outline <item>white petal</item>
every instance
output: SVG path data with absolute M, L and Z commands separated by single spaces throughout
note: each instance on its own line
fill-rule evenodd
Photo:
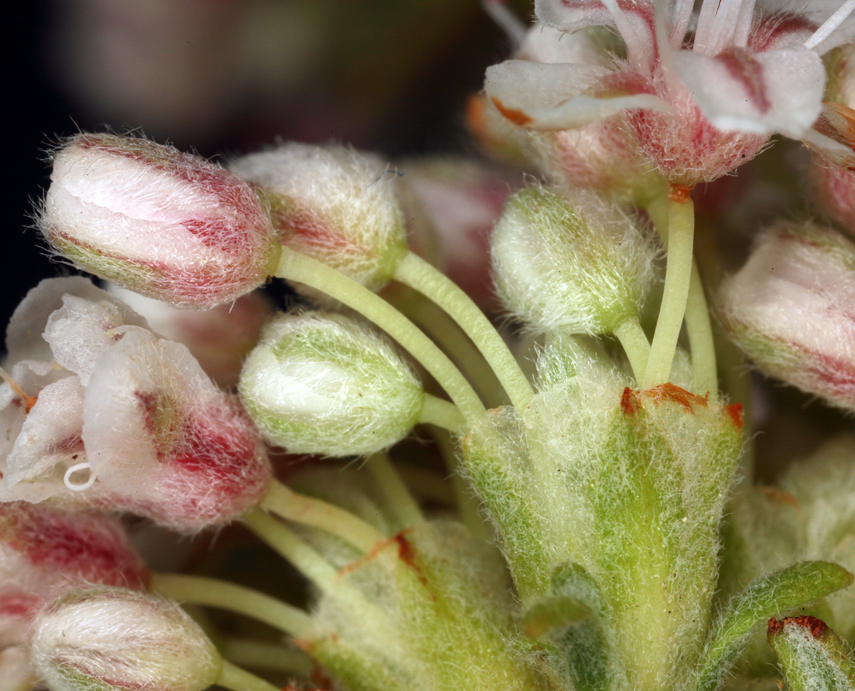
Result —
M 86 460 L 81 439 L 84 391 L 77 377 L 71 376 L 49 385 L 40 391 L 36 404 L 28 414 L 18 435 L 12 451 L 9 455 L 3 481 L 6 488 L 11 488 L 19 483 L 37 483 L 40 490 L 34 495 L 28 493 L 19 497 L 34 502 L 67 491 L 63 480 L 67 467 Z
M 756 71 L 750 76 L 736 73 L 722 60 L 722 56 L 712 57 L 688 51 L 680 51 L 674 54 L 675 68 L 686 86 L 691 90 L 697 105 L 714 126 L 723 131 L 735 131 L 760 135 L 768 135 L 778 132 L 794 138 L 801 138 L 815 122 L 820 113 L 825 80 L 825 72 L 821 59 L 812 51 L 805 49 L 789 49 L 753 54 L 751 58 Z
M 619 113 L 629 108 L 668 109 L 667 104 L 657 97 L 649 94 L 642 94 L 605 98 L 598 98 L 582 94 L 610 73 L 603 68 L 588 65 L 544 64 L 512 60 L 488 68 L 485 83 L 485 91 L 500 111 L 516 124 L 532 129 L 553 130 L 578 128 Z
M 588 26 L 609 25 L 614 25 L 614 20 L 608 9 L 598 0 L 535 0 L 535 14 L 538 20 L 542 23 L 564 31 L 575 31 Z

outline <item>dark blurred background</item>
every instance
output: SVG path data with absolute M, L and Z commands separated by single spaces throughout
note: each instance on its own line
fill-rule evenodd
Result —
M 81 130 L 143 131 L 149 138 L 208 156 L 226 156 L 252 151 L 279 138 L 309 142 L 338 141 L 396 157 L 476 150 L 465 131 L 464 114 L 467 97 L 480 89 L 485 67 L 508 56 L 509 42 L 472 0 L 43 0 L 18 4 L 24 20 L 12 26 L 8 59 L 11 90 L 7 108 L 12 115 L 4 189 L 3 226 L 7 240 L 2 249 L 3 325 L 22 296 L 43 277 L 69 270 L 48 260 L 29 218 L 48 181 L 47 151 L 53 142 Z M 514 8 L 523 19 L 531 11 L 524 0 Z

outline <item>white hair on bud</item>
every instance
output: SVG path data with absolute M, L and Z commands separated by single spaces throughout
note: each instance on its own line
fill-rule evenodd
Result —
M 339 270 L 372 290 L 377 290 L 390 280 L 397 262 L 407 249 L 403 214 L 396 200 L 394 182 L 397 172 L 379 157 L 355 151 L 347 147 L 331 145 L 324 146 L 288 143 L 269 150 L 248 155 L 231 163 L 230 169 L 262 191 L 269 201 L 272 216 L 282 243 Z
M 240 391 L 244 404 L 267 439 L 297 453 L 314 453 L 335 456 L 368 454 L 387 448 L 405 436 L 416 422 L 423 405 L 423 389 L 413 369 L 387 340 L 365 325 L 343 315 L 321 312 L 280 315 L 269 324 L 258 347 L 248 357 L 241 379 Z
M 82 688 L 117 689 L 135 688 L 165 691 L 201 691 L 217 681 L 222 667 L 222 658 L 200 628 L 178 605 L 145 593 L 117 588 L 99 588 L 68 595 L 52 603 L 37 617 L 32 630 L 32 661 L 37 674 L 52 691 L 78 691 Z
M 745 266 L 723 284 L 718 300 L 723 322 L 732 338 L 762 371 L 823 398 L 831 404 L 855 411 L 855 246 L 833 230 L 808 224 L 801 225 L 782 223 L 768 230 L 759 237 L 753 252 Z
M 493 232 L 492 251 L 498 292 L 507 308 L 535 331 L 594 335 L 609 333 L 625 319 L 636 316 L 655 277 L 654 262 L 657 255 L 656 246 L 617 205 L 588 194 L 566 198 L 554 191 L 541 187 L 532 187 L 513 196 Z

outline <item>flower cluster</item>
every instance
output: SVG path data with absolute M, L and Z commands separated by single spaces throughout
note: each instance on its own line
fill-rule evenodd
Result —
M 343 146 L 288 142 L 217 165 L 145 139 L 108 134 L 77 134 L 54 151 L 52 180 L 37 221 L 53 253 L 111 283 L 105 291 L 83 277 L 51 278 L 32 289 L 9 322 L 0 405 L 0 687 L 18 691 L 200 691 L 214 684 L 236 691 L 270 691 L 318 686 L 365 691 L 770 691 L 855 691 L 855 449 L 850 419 L 832 416 L 855 410 L 855 223 L 855 1 L 719 0 L 534 0 L 535 25 L 525 28 L 502 0 L 484 3 L 516 44 L 513 58 L 487 69 L 484 90 L 469 103 L 469 125 L 495 161 L 458 158 L 391 161 Z M 151 523 L 189 537 L 240 522 L 312 586 L 291 589 L 288 572 L 260 579 L 276 596 L 212 576 L 211 566 L 188 560 L 191 573 L 157 573 L 139 535 Z M 782 405 L 778 391 L 755 396 L 740 351 L 763 373 L 820 399 L 813 407 L 845 433 L 821 445 L 813 428 L 787 417 L 785 445 L 812 446 L 808 460 L 762 465 L 754 431 Z M 253 626 L 197 624 L 177 603 L 214 607 L 262 622 L 287 637 L 274 640 Z M 782 185 L 789 158 L 756 159 L 779 135 L 802 142 L 801 184 Z M 764 216 L 747 256 L 731 262 L 729 224 L 753 225 Z M 275 278 L 292 287 L 291 308 L 278 314 L 260 289 Z M 225 564 L 248 561 L 243 531 L 227 532 Z M 759 207 L 779 187 L 803 205 Z

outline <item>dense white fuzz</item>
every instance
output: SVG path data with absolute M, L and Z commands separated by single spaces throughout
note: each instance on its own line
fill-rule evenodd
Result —
M 239 388 L 244 404 L 267 439 L 295 453 L 315 453 L 335 456 L 368 454 L 384 449 L 403 438 L 417 421 L 424 402 L 423 388 L 411 367 L 390 343 L 366 326 L 352 319 L 337 314 L 305 312 L 297 314 L 281 314 L 266 327 L 262 340 L 246 360 Z
M 33 625 L 32 658 L 35 670 L 52 691 L 150 689 L 161 691 L 202 691 L 217 681 L 222 667 L 222 658 L 197 624 L 177 605 L 150 595 L 118 588 L 100 588 L 70 594 L 54 602 L 40 614 Z
M 656 247 L 618 206 L 589 195 L 566 197 L 546 188 L 533 187 L 513 195 L 496 226 L 491 245 L 498 292 L 506 307 L 535 331 L 592 334 L 610 333 L 625 320 L 636 316 L 653 281 Z
M 394 186 L 397 171 L 378 157 L 341 146 L 319 146 L 289 143 L 269 150 L 245 156 L 231 163 L 230 169 L 261 191 L 269 204 L 272 217 L 282 243 L 339 270 L 370 289 L 377 290 L 390 280 L 398 261 L 407 249 L 403 215 L 395 199 Z

